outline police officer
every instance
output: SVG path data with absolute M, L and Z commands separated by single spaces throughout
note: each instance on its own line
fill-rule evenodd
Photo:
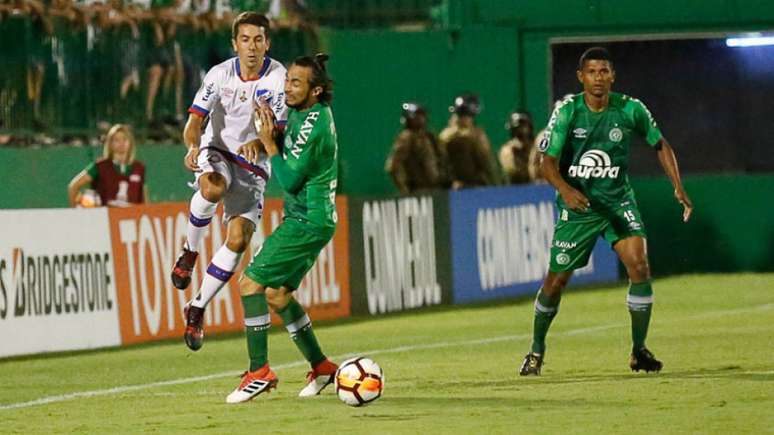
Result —
M 398 190 L 403 194 L 409 194 L 421 191 L 442 188 L 443 178 L 440 162 L 444 159 L 440 156 L 436 138 L 427 128 L 427 110 L 417 102 L 406 102 L 402 104 L 400 120 L 403 128 L 396 138 L 385 165 L 385 169 L 391 176 Z
M 481 112 L 481 105 L 477 96 L 471 93 L 463 93 L 455 98 L 453 104 L 449 109 L 451 113 L 448 126 L 440 133 L 439 138 L 441 153 L 446 156 L 452 188 L 461 188 L 482 186 L 498 184 L 499 176 L 496 171 L 490 142 L 485 132 L 475 124 L 475 117 Z
M 532 176 L 529 169 L 530 160 L 530 156 L 534 149 L 534 131 L 533 122 L 530 114 L 524 111 L 515 111 L 510 114 L 505 126 L 509 132 L 511 139 L 504 143 L 499 152 L 499 162 L 505 173 L 506 182 L 513 184 L 520 184 L 532 181 Z

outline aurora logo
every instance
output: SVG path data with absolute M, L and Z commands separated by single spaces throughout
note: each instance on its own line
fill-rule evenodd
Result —
M 599 150 L 589 150 L 582 155 L 577 165 L 570 166 L 568 173 L 569 177 L 582 178 L 617 178 L 620 168 L 619 166 L 611 166 L 611 160 L 609 156 L 606 152 Z

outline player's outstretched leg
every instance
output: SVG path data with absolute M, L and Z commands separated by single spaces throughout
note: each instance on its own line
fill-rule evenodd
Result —
M 533 339 L 530 353 L 527 353 L 518 373 L 522 376 L 531 375 L 540 375 L 546 347 L 545 339 L 551 323 L 558 312 L 559 306 L 561 299 L 561 293 L 557 292 L 551 296 L 547 296 L 542 287 L 538 292 L 534 303 L 535 309 L 535 314 L 533 326 Z
M 311 320 L 301 305 L 291 296 L 287 304 L 276 312 L 282 319 L 292 339 L 305 358 L 310 364 L 312 369 L 307 375 L 307 385 L 299 392 L 299 397 L 308 397 L 317 395 L 328 385 L 332 383 L 338 366 L 326 358 L 321 349 L 312 328 Z M 284 289 L 278 290 L 270 289 L 274 292 L 284 292 Z
M 175 264 L 171 273 L 171 278 L 175 287 L 182 290 L 186 289 L 190 285 L 191 279 L 191 274 L 195 265 L 198 255 L 198 251 L 201 241 L 204 236 L 206 228 L 209 224 L 215 212 L 218 203 L 206 200 L 199 189 L 193 196 L 191 200 L 190 207 L 189 222 L 187 228 L 187 241 L 182 250 Z
M 645 344 L 652 310 L 653 300 L 653 292 L 650 280 L 639 283 L 631 283 L 627 297 L 627 303 L 631 318 L 632 344 L 632 352 L 630 360 L 630 368 L 634 371 L 643 370 L 647 372 L 655 371 L 656 372 L 660 371 L 663 366 L 662 362 L 656 359 L 652 353 L 646 348 Z

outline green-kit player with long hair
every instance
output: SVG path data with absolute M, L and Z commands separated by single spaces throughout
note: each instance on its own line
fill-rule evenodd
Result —
M 682 185 L 675 155 L 647 108 L 637 99 L 610 91 L 615 78 L 612 60 L 606 48 L 594 47 L 587 50 L 580 59 L 576 76 L 585 89 L 582 93 L 565 98 L 555 109 L 550 119 L 540 150 L 543 154 L 541 169 L 545 179 L 558 190 L 557 203 L 559 215 L 552 242 L 549 271 L 536 297 L 532 348 L 521 365 L 520 375 L 539 375 L 545 355 L 545 339 L 550 325 L 558 310 L 562 292 L 574 270 L 587 264 L 597 238 L 601 235 L 610 243 L 625 267 L 630 281 L 627 303 L 631 318 L 632 350 L 629 366 L 632 370 L 659 371 L 663 366 L 645 346 L 653 301 L 653 293 L 646 246 L 646 235 L 634 195 L 627 176 L 629 150 L 633 136 L 638 135 L 657 151 L 659 160 L 674 189 L 675 198 L 683 207 L 683 220 L 688 221 L 692 211 L 692 204 Z
M 274 114 L 267 105 L 256 108 L 256 119 L 260 121 L 259 139 L 270 157 L 274 175 L 285 192 L 284 199 L 284 221 L 267 239 L 246 270 L 240 282 L 240 290 L 244 313 L 248 352 L 250 364 L 239 385 L 227 398 L 227 403 L 238 403 L 247 401 L 277 385 L 277 377 L 268 364 L 267 338 L 270 325 L 269 308 L 279 315 L 294 342 L 311 366 L 306 385 L 298 395 L 302 397 L 314 396 L 333 381 L 337 366 L 323 355 L 313 331 L 310 319 L 293 294 L 323 248 L 333 238 L 336 222 L 335 194 L 337 183 L 337 142 L 334 122 L 329 104 L 332 98 L 332 85 L 325 68 L 326 55 L 319 54 L 314 57 L 307 56 L 296 59 L 289 68 L 285 84 L 286 103 L 290 109 L 282 149 L 275 142 Z

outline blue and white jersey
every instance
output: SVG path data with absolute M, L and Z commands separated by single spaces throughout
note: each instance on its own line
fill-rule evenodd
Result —
M 232 58 L 211 68 L 206 75 L 200 88 L 197 92 L 189 112 L 210 118 L 200 142 L 200 148 L 214 147 L 228 151 L 233 154 L 243 145 L 257 139 L 257 133 L 254 124 L 254 106 L 260 100 L 266 101 L 271 107 L 279 125 L 283 126 L 287 121 L 288 110 L 286 105 L 284 87 L 287 69 L 279 62 L 266 55 L 257 79 L 244 81 L 240 75 L 240 65 L 238 57 Z M 261 161 L 259 165 L 268 165 L 268 161 Z

